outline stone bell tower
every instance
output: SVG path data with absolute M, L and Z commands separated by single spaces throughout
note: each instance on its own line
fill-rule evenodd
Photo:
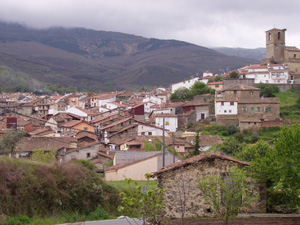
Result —
M 273 62 L 279 63 L 283 63 L 285 59 L 284 57 L 285 47 L 285 33 L 286 29 L 281 29 L 273 28 L 273 29 L 266 31 L 266 60 L 271 63 L 275 63 Z

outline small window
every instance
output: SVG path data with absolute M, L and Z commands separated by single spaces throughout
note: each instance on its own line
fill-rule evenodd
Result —
M 254 111 L 254 107 L 251 107 L 251 111 Z
M 269 41 L 271 41 L 271 33 L 269 33 Z
M 278 32 L 278 40 L 282 39 L 281 38 L 281 34 L 282 33 Z
M 88 127 L 84 127 L 84 130 L 88 130 Z
M 220 85 L 215 85 L 216 88 L 220 87 L 218 86 Z
M 148 136 L 149 134 L 151 137 L 152 133 L 153 132 L 148 132 Z
M 227 110 L 224 110 L 224 113 L 227 113 Z
M 88 153 L 86 154 L 87 158 L 90 158 L 91 157 L 90 153 Z
M 141 135 L 145 135 L 145 132 L 141 132 Z
M 270 112 L 271 111 L 271 107 L 267 107 L 266 106 L 265 111 Z
M 248 108 L 244 107 L 243 106 L 242 111 L 247 111 L 247 109 Z
M 296 58 L 296 54 L 294 54 L 294 58 Z
M 257 107 L 257 111 L 260 112 L 261 110 L 261 108 L 259 107 Z
M 233 112 L 231 111 L 233 110 L 229 110 L 229 113 Z
M 237 94 L 237 92 L 238 91 L 234 90 L 234 94 Z
M 221 106 L 224 106 L 224 102 L 221 102 Z
M 234 102 L 230 102 L 230 105 L 234 105 Z

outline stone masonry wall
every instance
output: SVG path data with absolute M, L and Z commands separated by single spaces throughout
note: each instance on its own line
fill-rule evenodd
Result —
M 221 175 L 221 173 L 228 172 L 229 168 L 238 164 L 227 160 L 213 159 L 215 160 L 207 160 L 192 164 L 185 167 L 163 173 L 158 176 L 158 186 L 162 188 L 167 188 L 167 191 L 165 195 L 165 200 L 167 200 L 167 204 L 164 212 L 166 217 L 171 218 L 181 218 L 182 212 L 182 204 L 185 198 L 185 205 L 186 211 L 183 218 L 193 218 L 206 216 L 210 217 L 213 216 L 210 206 L 206 202 L 198 187 L 198 178 L 209 175 Z M 255 206 L 255 210 L 250 208 L 251 211 L 260 212 L 266 212 L 266 192 L 261 184 L 255 184 L 253 188 L 253 193 L 257 194 L 261 189 L 260 200 Z

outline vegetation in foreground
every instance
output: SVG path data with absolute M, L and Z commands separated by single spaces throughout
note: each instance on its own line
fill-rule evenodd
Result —
M 117 215 L 116 209 L 119 204 L 119 198 L 116 189 L 102 182 L 97 175 L 92 171 L 78 163 L 73 162 L 48 164 L 29 161 L 30 160 L 13 159 L 5 157 L 0 157 L 0 188 L 2 195 L 0 195 L 0 214 L 4 224 L 54 224 L 54 223 L 82 221 L 98 219 L 107 219 L 111 215 Z M 40 223 L 35 221 L 45 221 Z

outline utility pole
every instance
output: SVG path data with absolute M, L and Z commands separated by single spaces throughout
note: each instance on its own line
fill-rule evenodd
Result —
M 174 134 L 172 131 L 172 136 L 173 150 L 173 163 L 175 163 L 175 145 Z
M 162 158 L 163 162 L 163 167 L 165 167 L 165 117 L 163 117 L 163 137 L 162 144 L 163 156 L 163 160 Z

